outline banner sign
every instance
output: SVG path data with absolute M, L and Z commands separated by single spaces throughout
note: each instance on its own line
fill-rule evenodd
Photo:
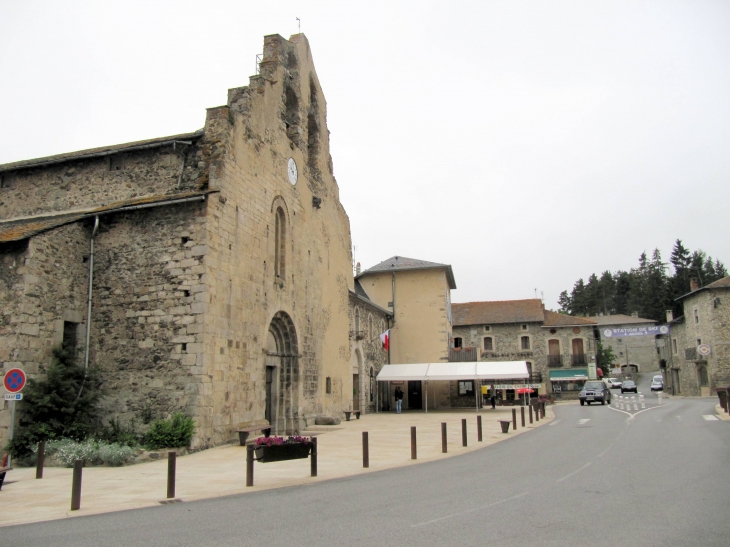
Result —
M 669 325 L 661 325 L 657 326 L 626 327 L 622 328 L 605 328 L 600 331 L 605 339 L 613 338 L 665 335 L 669 334 L 670 330 Z
M 541 388 L 541 384 L 498 384 L 493 387 L 499 390 L 514 390 L 524 388 L 528 388 L 537 389 Z

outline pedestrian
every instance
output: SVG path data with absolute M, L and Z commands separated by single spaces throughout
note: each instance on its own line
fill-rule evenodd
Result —
M 402 410 L 402 406 L 403 392 L 400 387 L 401 386 L 397 386 L 395 390 L 396 409 L 396 413 L 400 414 Z
M 492 394 L 491 399 L 491 405 L 492 409 L 495 409 L 496 407 L 496 399 L 494 394 Z

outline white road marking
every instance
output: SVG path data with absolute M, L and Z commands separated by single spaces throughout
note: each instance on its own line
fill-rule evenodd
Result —
M 590 421 L 590 419 L 582 419 L 578 421 L 579 425 L 582 425 Z
M 556 483 L 559 483 L 575 475 L 592 464 L 592 462 L 588 462 L 588 463 L 571 473 L 561 478 L 556 480 Z
M 471 513 L 508 502 L 525 496 L 529 494 L 529 492 L 523 492 L 523 493 L 501 500 L 460 512 L 448 515 L 427 521 L 411 525 L 411 527 L 417 527 L 442 521 L 454 517 Z
M 717 416 L 713 415 L 703 415 L 702 417 L 706 420 L 708 421 L 719 420 L 719 419 Z
M 557 420 L 552 421 L 547 425 L 550 426 L 554 425 L 562 420 L 559 419 Z

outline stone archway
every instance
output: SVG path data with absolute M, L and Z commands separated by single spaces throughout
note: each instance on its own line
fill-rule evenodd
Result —
M 283 311 L 279 311 L 272 319 L 268 329 L 266 355 L 266 411 L 267 417 L 277 433 L 293 434 L 299 431 L 299 379 L 298 344 L 296 330 L 290 316 Z

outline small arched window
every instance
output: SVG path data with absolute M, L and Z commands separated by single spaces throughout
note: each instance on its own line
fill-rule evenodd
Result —
M 360 330 L 360 312 L 359 308 L 355 308 L 355 331 L 359 336 Z
M 370 340 L 373 336 L 373 322 L 372 315 L 368 314 L 368 327 L 367 336 Z
M 708 376 L 707 369 L 704 365 L 699 368 L 699 380 L 700 386 L 708 386 L 709 384 L 709 380 Z
M 275 219 L 275 275 L 279 278 L 283 279 L 285 275 L 286 255 L 286 218 L 282 208 L 278 207 L 276 210 Z

